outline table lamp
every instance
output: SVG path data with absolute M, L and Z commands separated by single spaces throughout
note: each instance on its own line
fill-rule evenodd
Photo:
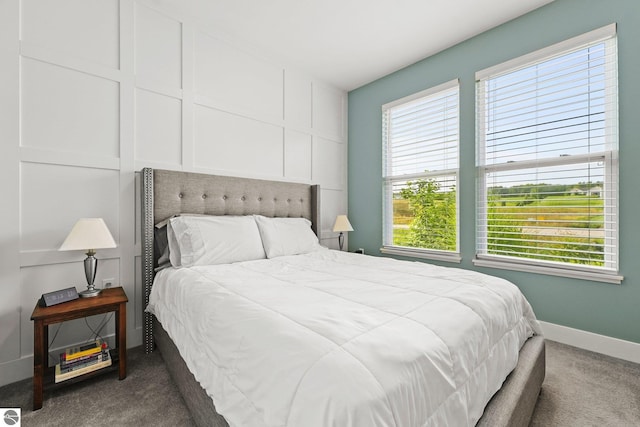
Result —
M 103 219 L 101 218 L 83 218 L 78 220 L 59 249 L 60 251 L 77 250 L 85 250 L 87 257 L 84 261 L 85 274 L 88 285 L 86 290 L 79 292 L 79 297 L 95 297 L 102 291 L 94 287 L 94 282 L 97 270 L 97 259 L 94 257 L 96 249 L 109 248 L 115 248 L 116 244 Z
M 343 232 L 350 231 L 354 231 L 346 215 L 338 215 L 334 224 L 333 228 L 333 232 L 340 232 L 338 237 L 339 247 L 341 251 L 343 248 L 344 240 L 344 236 Z

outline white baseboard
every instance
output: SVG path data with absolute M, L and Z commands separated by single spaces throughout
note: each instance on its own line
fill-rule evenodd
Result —
M 33 356 L 29 356 L 0 364 L 0 387 L 9 384 L 26 379 L 33 376 Z
M 540 321 L 544 336 L 547 339 L 602 354 L 636 363 L 640 363 L 640 344 L 576 329 L 551 323 Z

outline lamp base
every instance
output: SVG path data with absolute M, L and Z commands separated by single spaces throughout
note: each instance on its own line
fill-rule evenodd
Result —
M 93 288 L 95 289 L 87 289 L 78 293 L 78 295 L 82 298 L 94 297 L 99 295 L 101 291 L 101 289 L 97 289 Z
M 79 292 L 79 296 L 82 298 L 94 297 L 100 294 L 101 290 L 94 287 L 94 282 L 97 270 L 97 260 L 94 256 L 96 250 L 90 249 L 86 253 L 87 257 L 84 261 L 84 265 L 86 278 L 88 286 L 86 290 Z

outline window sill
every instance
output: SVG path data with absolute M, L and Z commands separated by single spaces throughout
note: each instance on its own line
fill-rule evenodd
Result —
M 462 259 L 459 253 L 440 251 L 434 251 L 399 247 L 385 246 L 380 249 L 380 252 L 384 254 L 426 259 L 450 262 L 455 263 L 460 263 Z
M 505 260 L 497 258 L 474 258 L 472 261 L 475 266 L 517 271 L 539 274 L 543 274 L 570 278 L 594 281 L 616 284 L 620 284 L 625 277 L 612 272 L 578 270 L 566 268 L 527 264 L 515 262 L 511 260 Z

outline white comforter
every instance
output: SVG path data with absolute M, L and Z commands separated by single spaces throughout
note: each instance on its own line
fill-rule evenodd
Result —
M 470 271 L 327 250 L 315 253 L 225 265 L 162 270 L 156 277 L 148 310 L 155 314 L 176 344 L 191 371 L 212 398 L 217 410 L 233 426 L 472 426 L 481 417 L 484 407 L 516 364 L 519 350 L 526 339 L 540 330 L 530 306 L 516 286 L 504 280 Z

